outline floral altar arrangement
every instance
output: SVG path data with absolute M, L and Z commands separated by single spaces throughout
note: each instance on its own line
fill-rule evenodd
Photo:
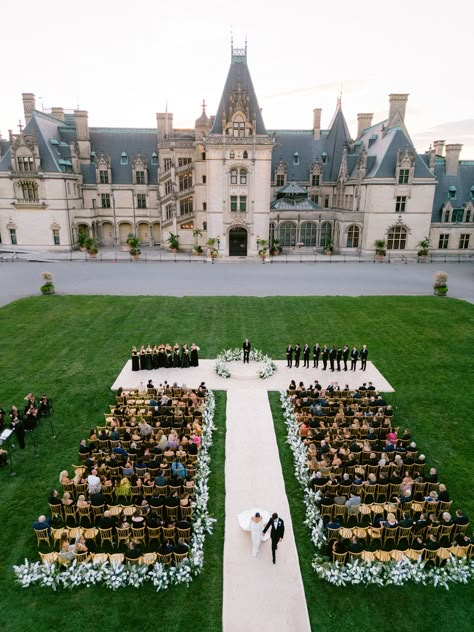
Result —
M 227 349 L 221 352 L 216 358 L 214 369 L 217 374 L 226 379 L 232 376 L 226 364 L 227 362 L 238 361 L 243 361 L 243 349 L 239 348 L 232 349 Z M 275 373 L 277 367 L 271 357 L 256 349 L 252 349 L 249 354 L 249 360 L 263 363 L 263 367 L 256 374 L 262 379 L 266 379 Z
M 330 561 L 328 557 L 319 552 L 314 555 L 312 567 L 318 577 L 336 586 L 355 584 L 384 586 L 393 585 L 402 585 L 409 582 L 443 588 L 449 590 L 449 584 L 461 583 L 465 584 L 474 579 L 474 559 L 469 560 L 465 557 L 458 558 L 451 554 L 443 567 L 427 566 L 426 560 L 414 562 L 405 557 L 397 561 L 383 562 L 377 561 L 368 562 L 361 560 L 351 560 L 345 565 Z M 280 396 L 282 410 L 287 430 L 287 442 L 293 452 L 295 476 L 302 488 L 306 513 L 305 525 L 310 529 L 312 542 L 319 551 L 326 545 L 327 541 L 318 504 L 321 494 L 310 489 L 310 477 L 308 472 L 306 447 L 300 437 L 298 423 L 290 400 L 286 392 L 282 389 Z
M 50 588 L 54 590 L 100 585 L 113 590 L 127 587 L 138 588 L 146 582 L 151 582 L 158 592 L 176 585 L 189 585 L 193 578 L 202 571 L 204 564 L 204 545 L 206 534 L 212 534 L 215 520 L 208 512 L 210 461 L 209 451 L 213 443 L 212 435 L 215 428 L 214 420 L 215 402 L 214 394 L 210 390 L 207 395 L 205 412 L 203 414 L 203 428 L 199 458 L 196 465 L 195 486 L 195 500 L 193 504 L 193 532 L 191 538 L 189 557 L 175 567 L 169 567 L 158 562 L 150 566 L 146 565 L 141 566 L 107 562 L 95 565 L 90 562 L 79 564 L 74 561 L 66 570 L 55 564 L 28 561 L 26 558 L 24 563 L 13 567 L 17 582 L 21 587 L 38 586 Z

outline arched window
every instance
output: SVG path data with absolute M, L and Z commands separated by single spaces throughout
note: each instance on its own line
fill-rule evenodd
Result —
M 275 239 L 275 225 L 272 221 L 269 225 L 269 241 L 272 245 Z
M 347 242 L 346 244 L 347 248 L 355 248 L 359 247 L 360 231 L 359 227 L 355 225 L 351 225 L 348 229 L 347 234 Z
M 23 200 L 27 202 L 35 202 L 39 201 L 38 188 L 37 183 L 29 181 L 22 181 L 20 186 L 21 186 Z
M 312 222 L 305 222 L 301 224 L 300 233 L 300 241 L 306 246 L 316 246 L 317 227 L 316 223 Z
M 329 222 L 323 222 L 321 226 L 320 243 L 319 245 L 323 247 L 327 245 L 328 243 L 332 241 L 332 224 Z
M 245 169 L 240 169 L 240 184 L 247 184 L 247 170 Z
M 233 136 L 244 136 L 245 134 L 245 121 L 243 117 L 241 116 L 236 116 L 233 121 Z
M 237 184 L 238 180 L 237 171 L 237 169 L 232 169 L 230 172 L 230 183 L 233 184 Z
M 284 222 L 280 224 L 280 242 L 282 246 L 295 246 L 296 242 L 296 225 L 292 223 L 288 222 Z
M 400 250 L 405 249 L 406 245 L 407 232 L 405 228 L 401 226 L 394 226 L 389 230 L 387 238 L 387 249 L 392 250 Z

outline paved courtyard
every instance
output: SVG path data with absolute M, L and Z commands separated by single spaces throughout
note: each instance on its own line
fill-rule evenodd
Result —
M 215 264 L 176 262 L 119 262 L 52 262 L 45 263 L 19 262 L 0 262 L 0 306 L 17 299 L 39 294 L 42 272 L 47 271 L 54 273 L 56 289 L 59 294 L 91 295 L 158 295 L 181 296 L 278 296 L 333 295 L 350 296 L 373 295 L 431 295 L 434 275 L 440 269 L 448 272 L 449 296 L 474 303 L 474 265 L 470 263 L 456 264 L 438 264 L 393 263 L 389 264 L 357 263 L 301 263 L 277 264 L 219 262 Z

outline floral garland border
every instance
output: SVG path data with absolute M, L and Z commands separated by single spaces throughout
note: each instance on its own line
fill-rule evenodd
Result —
M 227 349 L 221 352 L 216 358 L 214 369 L 218 375 L 226 379 L 231 377 L 231 373 L 227 367 L 226 362 L 239 361 L 243 361 L 243 349 L 237 347 L 233 349 Z M 249 354 L 249 359 L 258 362 L 263 362 L 263 368 L 256 372 L 261 379 L 266 379 L 275 373 L 277 368 L 271 357 L 256 349 L 252 349 Z
M 212 391 L 208 391 L 205 411 L 203 415 L 203 432 L 201 438 L 201 447 L 195 475 L 195 491 L 196 499 L 193 505 L 193 510 L 195 517 L 190 549 L 190 557 L 175 567 L 168 567 L 158 562 L 151 567 L 134 565 L 105 563 L 98 565 L 89 563 L 78 564 L 74 561 L 69 568 L 62 570 L 55 564 L 44 564 L 39 561 L 31 562 L 25 559 L 24 563 L 13 567 L 17 582 L 23 589 L 34 585 L 51 588 L 56 591 L 61 588 L 68 589 L 100 585 L 113 590 L 128 587 L 138 588 L 146 582 L 151 582 L 158 592 L 176 585 L 189 585 L 193 578 L 202 571 L 204 564 L 204 545 L 206 534 L 212 534 L 216 519 L 208 513 L 210 461 L 209 450 L 213 443 L 212 435 L 214 430 L 215 397 Z
M 345 566 L 332 562 L 320 553 L 316 553 L 313 558 L 312 567 L 318 577 L 336 586 L 344 586 L 355 584 L 384 586 L 393 585 L 400 586 L 409 582 L 427 586 L 442 587 L 449 590 L 449 584 L 466 584 L 474 579 L 474 559 L 457 558 L 451 554 L 443 567 L 426 567 L 426 561 L 414 562 L 405 557 L 398 561 L 383 563 L 378 561 L 370 562 L 359 560 L 351 560 Z M 281 406 L 287 430 L 287 442 L 293 452 L 295 475 L 302 488 L 306 510 L 306 517 L 304 524 L 311 530 L 311 540 L 317 549 L 321 549 L 327 540 L 323 528 L 323 523 L 317 502 L 320 498 L 320 492 L 316 493 L 310 489 L 310 477 L 306 466 L 307 459 L 306 450 L 300 438 L 298 425 L 291 401 L 283 389 L 280 393 Z

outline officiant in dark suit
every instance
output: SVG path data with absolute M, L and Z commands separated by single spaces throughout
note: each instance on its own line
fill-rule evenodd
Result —
M 249 357 L 251 346 L 251 344 L 247 337 L 243 343 L 243 362 L 245 363 L 249 363 Z
M 272 514 L 272 516 L 263 530 L 264 535 L 268 529 L 271 529 L 270 538 L 271 536 L 272 550 L 272 556 L 273 564 L 277 563 L 276 562 L 276 552 L 279 541 L 283 539 L 285 527 L 284 526 L 284 521 L 280 518 L 276 512 Z

